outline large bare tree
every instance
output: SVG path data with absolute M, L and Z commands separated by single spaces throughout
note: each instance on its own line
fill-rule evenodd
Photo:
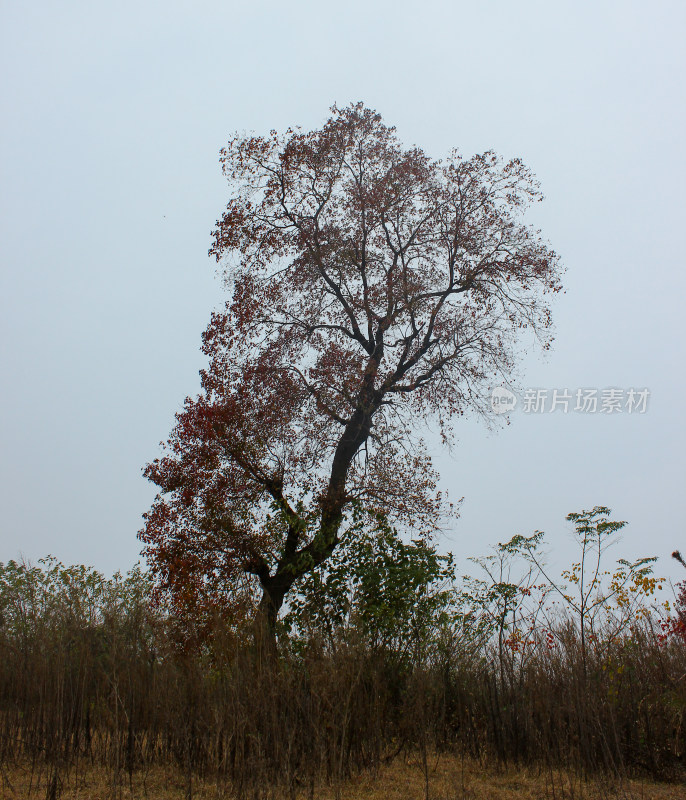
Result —
M 525 206 L 540 197 L 536 181 L 519 159 L 504 163 L 491 151 L 465 160 L 455 153 L 438 162 L 417 148 L 405 149 L 378 114 L 358 104 L 337 110 L 320 130 L 232 138 L 220 158 L 233 193 L 216 229 L 211 252 L 223 267 L 232 293 L 224 311 L 214 314 L 202 340 L 209 367 L 201 373 L 203 392 L 195 399 L 187 399 L 162 456 L 147 466 L 146 474 L 160 489 L 140 535 L 160 588 L 185 612 L 241 605 L 258 588 L 261 592 L 261 608 L 272 628 L 285 598 L 298 578 L 327 559 L 338 544 L 348 508 L 355 500 L 394 521 L 425 528 L 438 520 L 444 501 L 436 486 L 437 478 L 418 432 L 429 417 L 435 420 L 447 441 L 457 414 L 483 408 L 488 386 L 512 372 L 522 329 L 530 329 L 547 347 L 550 327 L 549 294 L 559 290 L 560 265 L 554 253 L 520 217 Z

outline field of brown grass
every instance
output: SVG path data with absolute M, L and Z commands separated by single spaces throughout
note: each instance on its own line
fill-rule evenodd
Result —
M 485 767 L 474 761 L 444 755 L 431 758 L 429 766 L 429 797 L 433 800 L 567 800 L 685 800 L 686 786 L 637 780 L 610 783 L 606 781 L 586 781 L 558 770 L 539 772 L 525 769 Z M 226 800 L 236 796 L 215 782 L 194 779 L 190 787 L 184 774 L 173 768 L 154 768 L 145 773 L 134 774 L 132 782 L 124 773 L 116 783 L 111 772 L 90 767 L 77 772 L 74 768 L 55 783 L 45 769 L 32 771 L 28 765 L 3 773 L 0 795 L 4 800 L 54 797 L 63 800 Z M 337 787 L 330 786 L 302 787 L 289 800 L 297 800 L 314 797 L 318 800 L 424 800 L 426 796 L 425 776 L 420 760 L 399 759 L 375 773 L 364 774 Z M 259 797 L 276 800 L 284 795 L 266 790 Z M 247 795 L 252 800 L 255 796 L 252 791 Z

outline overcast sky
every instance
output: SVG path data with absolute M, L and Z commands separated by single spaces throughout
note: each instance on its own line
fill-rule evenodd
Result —
M 211 231 L 229 196 L 217 154 L 232 132 L 321 126 L 331 105 L 363 100 L 397 128 L 401 140 L 439 158 L 456 146 L 467 156 L 492 148 L 507 158 L 518 156 L 537 174 L 547 199 L 530 216 L 564 261 L 566 294 L 555 301 L 556 341 L 550 354 L 523 353 L 520 386 L 541 389 L 650 389 L 646 413 L 569 413 L 511 413 L 510 424 L 491 431 L 477 420 L 459 421 L 457 447 L 450 456 L 436 452 L 445 487 L 455 499 L 465 496 L 461 518 L 441 544 L 460 556 L 484 554 L 490 545 L 539 528 L 547 531 L 552 560 L 563 565 L 571 553 L 566 513 L 602 504 L 630 523 L 617 556 L 659 555 L 659 573 L 684 578 L 668 553 L 686 545 L 685 212 L 686 162 L 685 99 L 686 5 L 682 2 L 420 2 L 141 2 L 5 2 L 0 10 L 1 318 L 0 445 L 2 449 L 0 560 L 53 554 L 67 563 L 89 563 L 108 573 L 129 568 L 138 558 L 141 517 L 155 493 L 141 476 L 141 467 L 157 455 L 184 397 L 199 389 L 200 334 L 225 293 L 207 253 Z

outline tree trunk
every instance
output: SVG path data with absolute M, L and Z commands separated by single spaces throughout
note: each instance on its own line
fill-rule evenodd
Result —
M 271 590 L 263 585 L 263 594 L 258 609 L 254 631 L 255 643 L 258 655 L 271 660 L 277 655 L 276 626 L 280 609 L 283 603 L 284 594 Z

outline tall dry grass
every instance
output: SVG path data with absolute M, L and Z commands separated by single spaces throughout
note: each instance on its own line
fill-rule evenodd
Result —
M 197 782 L 213 782 L 230 796 L 256 798 L 280 791 L 285 797 L 312 796 L 324 781 L 334 792 L 353 776 L 379 770 L 399 756 L 412 754 L 423 767 L 426 796 L 430 793 L 432 753 L 466 756 L 473 762 L 567 770 L 580 775 L 606 774 L 620 781 L 638 775 L 677 782 L 685 775 L 686 639 L 678 631 L 666 632 L 653 615 L 640 615 L 620 634 L 599 624 L 584 654 L 575 617 L 560 607 L 536 625 L 522 613 L 523 626 L 484 627 L 470 614 L 442 615 L 420 632 L 414 645 L 374 634 L 350 621 L 327 635 L 282 633 L 276 659 L 259 651 L 250 639 L 217 620 L 211 647 L 180 648 L 172 619 L 150 605 L 148 578 L 139 570 L 110 579 L 83 567 L 66 568 L 51 559 L 35 567 L 11 562 L 0 567 L 0 781 L 17 765 L 27 766 L 47 799 L 58 798 L 62 788 L 92 766 L 106 771 L 112 798 L 162 765 L 175 765 L 184 777 L 186 797 L 192 798 Z

